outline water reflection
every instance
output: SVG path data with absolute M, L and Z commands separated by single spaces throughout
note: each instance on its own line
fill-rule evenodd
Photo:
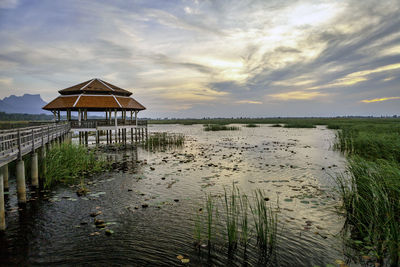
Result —
M 334 208 L 337 203 L 331 190 L 333 174 L 344 170 L 345 158 L 330 149 L 335 133 L 320 127 L 313 129 L 283 129 L 264 126 L 256 128 L 243 128 L 239 131 L 225 132 L 203 132 L 201 125 L 186 126 L 164 125 L 149 127 L 150 131 L 159 132 L 163 131 L 186 134 L 185 146 L 158 150 L 109 148 L 99 147 L 102 154 L 112 165 L 112 171 L 86 179 L 90 193 L 84 197 L 76 197 L 75 188 L 60 186 L 49 192 L 42 192 L 37 200 L 29 202 L 25 209 L 12 212 L 16 202 L 15 192 L 10 192 L 10 197 L 7 201 L 7 214 L 8 232 L 1 239 L 1 263 L 14 265 L 18 263 L 44 265 L 83 265 L 87 264 L 106 265 L 111 263 L 119 265 L 181 265 L 178 255 L 188 257 L 192 265 L 225 266 L 310 266 L 334 263 L 335 259 L 344 259 L 340 239 L 336 237 L 343 223 L 341 218 L 336 215 Z M 205 192 L 221 197 L 224 187 L 231 187 L 233 182 L 250 197 L 255 189 L 264 189 L 271 203 L 279 203 L 280 234 L 275 257 L 262 257 L 253 236 L 245 250 L 240 246 L 231 254 L 226 247 L 226 237 L 221 233 L 217 233 L 210 254 L 207 247 L 198 249 L 193 245 L 194 213 L 203 204 Z M 106 236 L 103 229 L 97 229 L 90 213 L 101 210 L 101 215 L 95 217 L 108 223 L 107 228 L 115 232 L 112 236 Z

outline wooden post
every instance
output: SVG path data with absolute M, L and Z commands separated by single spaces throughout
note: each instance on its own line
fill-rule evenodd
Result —
M 115 143 L 119 142 L 118 141 L 118 124 L 117 115 L 117 111 L 115 108 L 114 112 L 115 126 Z
M 81 116 L 82 118 L 81 114 L 82 116 L 81 111 L 79 108 L 78 113 L 78 126 L 81 126 Z
M 4 174 L 0 173 L 0 232 L 5 230 L 6 229 L 5 216 L 4 196 L 3 178 L 3 175 Z
M 96 144 L 99 144 L 99 132 L 100 131 L 96 130 Z

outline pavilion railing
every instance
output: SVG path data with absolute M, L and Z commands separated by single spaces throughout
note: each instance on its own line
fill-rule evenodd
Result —
M 78 122 L 80 121 L 74 120 L 70 121 L 72 130 L 73 129 L 84 129 L 82 128 L 92 129 L 103 126 L 115 126 L 115 120 L 89 120 Z M 133 119 L 133 121 L 129 120 L 124 120 L 118 119 L 117 124 L 119 126 L 123 126 L 136 125 L 136 123 Z M 137 122 L 137 126 L 147 126 L 147 120 L 138 120 Z

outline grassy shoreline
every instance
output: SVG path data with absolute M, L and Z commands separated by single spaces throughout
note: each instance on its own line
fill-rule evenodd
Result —
M 333 124 L 327 126 L 331 129 L 338 129 L 335 147 L 346 154 L 348 161 L 348 174 L 336 177 L 342 202 L 341 210 L 346 218 L 346 225 L 345 232 L 350 239 L 349 243 L 366 259 L 373 259 L 380 265 L 399 266 L 400 242 L 400 122 L 391 120 L 378 120 L 365 122 Z

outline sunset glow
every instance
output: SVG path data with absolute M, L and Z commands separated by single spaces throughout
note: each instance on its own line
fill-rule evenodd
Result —
M 129 90 L 149 108 L 142 113 L 150 117 L 166 116 L 179 117 L 230 116 L 243 115 L 238 106 L 245 108 L 248 116 L 279 116 L 283 113 L 294 116 L 309 114 L 325 116 L 356 114 L 391 114 L 400 111 L 400 107 L 393 101 L 388 101 L 378 109 L 358 103 L 381 102 L 381 95 L 394 96 L 400 89 L 400 6 L 397 0 L 381 2 L 378 6 L 375 2 L 326 1 L 205 1 L 177 0 L 169 1 L 153 0 L 136 3 L 112 2 L 97 0 L 85 4 L 75 1 L 41 1 L 32 6 L 21 0 L 1 0 L 0 5 L 0 87 L 1 97 L 28 92 L 41 95 L 46 102 L 53 99 L 59 90 L 73 84 L 96 77 L 102 78 Z M 289 107 L 284 103 L 289 100 L 297 104 Z

